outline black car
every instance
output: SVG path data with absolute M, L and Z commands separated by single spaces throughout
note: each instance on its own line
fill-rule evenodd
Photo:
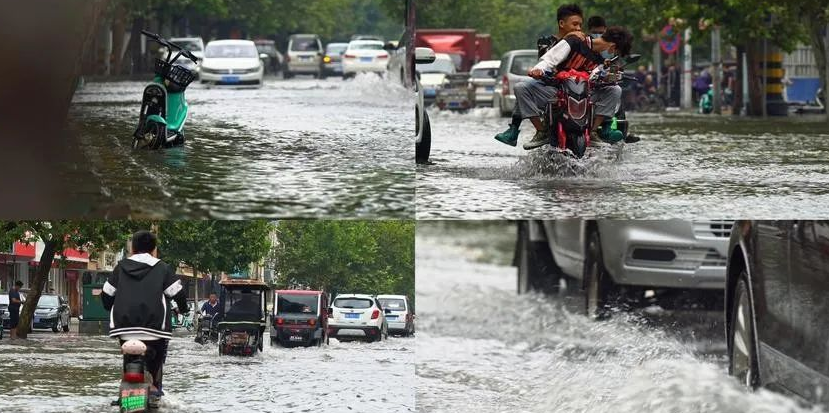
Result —
M 47 294 L 41 295 L 34 313 L 33 320 L 33 328 L 40 329 L 50 329 L 54 332 L 61 330 L 64 332 L 68 332 L 70 328 L 70 319 L 71 315 L 70 308 L 65 298 L 58 295 Z
M 750 388 L 761 386 L 797 395 L 810 402 L 829 403 L 829 393 L 822 390 L 829 388 L 829 292 L 829 221 L 792 221 L 740 221 L 733 228 L 730 241 L 726 290 L 726 326 L 729 360 L 729 372 Z

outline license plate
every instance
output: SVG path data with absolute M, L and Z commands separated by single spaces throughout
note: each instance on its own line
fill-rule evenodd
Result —
M 494 90 L 494 86 L 488 86 L 484 89 L 489 92 L 495 91 Z
M 309 56 L 304 56 L 306 57 L 301 57 L 301 60 L 305 61 L 309 61 L 313 59 L 313 57 Z
M 348 319 L 359 319 L 359 314 L 353 313 L 351 314 L 345 314 L 345 318 Z
M 361 57 L 360 60 L 362 62 L 370 62 L 374 59 L 371 57 Z
M 459 102 L 450 102 L 449 105 L 449 107 L 458 107 L 460 106 Z
M 396 315 L 389 315 L 385 318 L 390 319 L 397 319 L 398 316 Z
M 303 341 L 303 337 L 299 336 L 290 336 L 289 339 L 291 341 Z
M 229 83 L 238 83 L 240 80 L 238 76 L 223 76 L 222 78 L 222 82 Z
M 121 411 L 126 412 L 144 412 L 147 404 L 147 391 L 145 386 L 139 386 L 141 387 L 134 388 L 122 389 L 121 392 L 120 402 L 121 406 Z
M 36 323 L 40 323 L 40 317 L 34 317 L 34 321 L 32 322 Z

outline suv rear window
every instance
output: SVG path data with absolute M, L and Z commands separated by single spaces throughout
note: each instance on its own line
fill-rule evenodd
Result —
M 297 38 L 292 41 L 291 46 L 291 51 L 320 51 L 319 45 L 316 39 L 312 38 Z
M 364 309 L 371 308 L 373 303 L 371 299 L 355 298 L 339 298 L 334 300 L 333 306 L 339 308 Z
M 517 75 L 521 75 L 526 76 L 529 70 L 538 63 L 538 58 L 534 55 L 516 55 L 513 59 L 512 64 L 510 69 L 510 73 Z
M 382 308 L 391 310 L 396 311 L 406 311 L 406 305 L 405 300 L 401 299 L 393 298 L 382 298 L 378 300 Z
M 476 69 L 472 71 L 471 76 L 473 78 L 498 78 L 498 68 L 485 68 L 483 69 Z

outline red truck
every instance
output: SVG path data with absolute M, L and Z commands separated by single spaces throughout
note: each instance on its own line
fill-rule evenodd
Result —
M 415 47 L 429 47 L 437 53 L 444 53 L 449 54 L 460 72 L 468 72 L 476 62 L 490 59 L 491 53 L 491 37 L 487 34 L 477 34 L 474 29 L 416 29 Z

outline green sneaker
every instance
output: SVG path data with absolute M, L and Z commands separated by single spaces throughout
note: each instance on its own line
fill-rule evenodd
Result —
M 531 140 L 527 142 L 525 142 L 523 146 L 525 150 L 529 150 L 534 149 L 540 147 L 549 143 L 548 137 L 544 130 L 537 130 L 535 134 Z
M 519 130 L 517 126 L 511 124 L 508 130 L 505 131 L 496 135 L 495 139 L 505 144 L 512 146 L 516 146 L 519 134 Z

